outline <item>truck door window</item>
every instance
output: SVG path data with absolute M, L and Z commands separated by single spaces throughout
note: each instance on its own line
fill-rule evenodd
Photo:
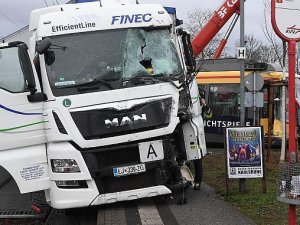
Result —
M 0 49 L 0 88 L 14 93 L 24 92 L 25 90 L 25 82 L 23 74 L 20 65 L 18 54 L 18 49 L 17 47 L 13 47 L 11 48 L 6 48 Z

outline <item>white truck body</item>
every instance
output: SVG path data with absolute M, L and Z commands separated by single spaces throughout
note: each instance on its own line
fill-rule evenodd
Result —
M 46 38 L 52 39 L 52 45 L 47 53 L 39 55 L 38 74 L 34 74 L 37 93 L 43 92 L 47 99 L 29 102 L 27 98 L 31 94 L 26 87 L 26 79 L 2 72 L 0 79 L 0 165 L 10 173 L 18 184 L 21 193 L 44 190 L 49 204 L 55 208 L 68 208 L 81 207 L 154 196 L 171 193 L 170 187 L 166 184 L 165 173 L 168 169 L 164 162 L 177 162 L 180 157 L 184 161 L 199 159 L 206 154 L 204 134 L 198 90 L 195 80 L 189 83 L 189 87 L 185 89 L 181 84 L 185 82 L 188 72 L 185 65 L 182 43 L 174 27 L 174 21 L 162 6 L 154 4 L 135 4 L 135 1 L 104 1 L 87 3 L 60 5 L 32 11 L 29 27 L 31 35 L 29 42 L 30 58 L 37 58 L 35 49 L 39 42 Z M 140 64 L 133 66 L 132 61 L 140 60 L 143 54 L 148 54 L 152 59 L 154 73 L 162 74 L 171 73 L 176 68 L 180 68 L 180 79 L 159 78 L 142 80 L 134 84 L 131 77 L 135 70 L 148 71 Z M 98 77 L 86 77 L 94 59 L 98 60 L 97 65 L 105 64 L 105 72 L 123 77 L 119 79 L 102 81 L 94 86 L 85 86 L 85 82 L 92 81 Z M 13 83 L 22 81 L 25 88 L 15 91 L 1 85 L 3 76 L 11 77 Z M 109 57 L 110 62 L 120 58 L 121 64 L 99 63 L 98 55 L 102 52 L 102 58 Z M 181 104 L 186 104 L 188 114 L 184 121 L 179 115 Z M 0 66 L 6 64 L 1 62 L 9 44 L 1 44 L 0 49 L 3 53 L 0 59 Z M 182 102 L 180 96 L 184 91 L 192 103 Z M 55 61 L 50 63 L 47 54 L 55 51 Z M 182 138 L 183 146 L 177 148 L 174 143 L 180 142 L 177 137 Z M 152 53 L 165 48 L 166 53 Z

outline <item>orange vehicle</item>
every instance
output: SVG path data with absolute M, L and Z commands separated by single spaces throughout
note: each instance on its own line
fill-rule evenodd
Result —
M 220 59 L 218 60 L 200 60 L 197 64 L 202 66 L 197 75 L 197 82 L 200 93 L 205 96 L 206 101 L 209 105 L 212 111 L 212 118 L 205 121 L 205 127 L 206 141 L 209 143 L 224 143 L 224 127 L 237 126 L 240 124 L 240 79 L 239 62 L 235 59 Z M 245 75 L 246 77 L 258 69 L 263 78 L 264 82 L 262 90 L 264 98 L 264 102 L 263 107 L 258 109 L 256 117 L 257 119 L 255 124 L 259 124 L 263 126 L 265 135 L 268 131 L 269 111 L 270 104 L 268 102 L 271 93 L 273 93 L 272 99 L 275 99 L 273 106 L 273 129 L 272 136 L 281 139 L 280 102 L 275 100 L 280 98 L 279 86 L 273 86 L 272 84 L 281 81 L 282 74 L 279 70 L 279 68 L 269 64 L 256 64 L 259 65 L 266 66 L 266 68 L 262 70 L 262 68 L 253 68 L 254 62 L 250 61 L 246 61 L 246 68 Z M 253 107 L 250 108 L 246 108 L 246 126 L 253 125 Z

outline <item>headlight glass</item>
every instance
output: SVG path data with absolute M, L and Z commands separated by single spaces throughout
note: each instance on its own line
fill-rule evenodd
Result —
M 51 159 L 52 172 L 53 171 L 55 173 L 77 173 L 81 172 L 77 163 L 76 160 L 72 159 Z

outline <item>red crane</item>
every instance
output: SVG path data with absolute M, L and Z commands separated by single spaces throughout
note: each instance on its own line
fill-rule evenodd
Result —
M 217 9 L 207 23 L 195 37 L 193 38 L 192 43 L 193 53 L 196 58 L 203 50 L 207 45 L 219 31 L 227 22 L 231 17 L 234 13 L 239 15 L 240 5 L 240 0 L 225 0 L 223 4 Z M 238 16 L 236 16 L 232 24 L 233 26 L 230 26 L 229 30 L 220 44 L 220 45 L 214 57 L 214 59 L 219 57 L 227 41 L 227 39 L 232 29 L 237 20 Z

